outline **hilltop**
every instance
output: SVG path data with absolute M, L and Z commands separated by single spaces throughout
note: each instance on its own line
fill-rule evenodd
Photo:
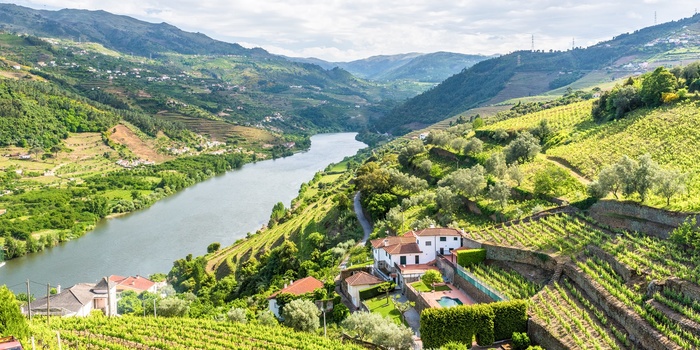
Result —
M 697 48 L 700 44 L 697 40 L 697 34 L 700 30 L 700 16 L 696 15 L 689 18 L 645 28 L 634 32 L 622 34 L 609 41 L 599 43 L 587 48 L 576 48 L 565 51 L 519 51 L 481 62 L 464 71 L 449 78 L 432 89 L 417 96 L 397 107 L 385 117 L 372 121 L 378 130 L 402 134 L 412 129 L 418 129 L 460 113 L 465 110 L 481 105 L 498 103 L 509 99 L 537 95 L 571 84 L 580 79 L 588 81 L 589 87 L 614 79 L 642 73 L 660 65 L 670 65 L 699 58 Z

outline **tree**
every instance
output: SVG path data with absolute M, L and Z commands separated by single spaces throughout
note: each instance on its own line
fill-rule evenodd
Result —
M 266 309 L 266 310 L 260 312 L 257 317 L 257 322 L 262 325 L 267 326 L 277 326 L 279 323 L 276 318 L 272 312 Z
M 499 179 L 503 179 L 505 176 L 507 168 L 505 157 L 502 153 L 498 152 L 492 154 L 487 160 L 485 164 L 485 168 L 488 173 L 494 176 Z
M 483 141 L 475 137 L 473 137 L 469 139 L 469 140 L 464 146 L 463 153 L 467 155 L 472 155 L 472 156 L 483 151 Z
M 449 185 L 457 192 L 469 199 L 481 193 L 486 188 L 486 180 L 484 176 L 485 172 L 484 168 L 480 165 L 475 165 L 474 167 L 467 169 L 460 169 L 453 172 L 438 183 L 442 186 Z
M 456 151 L 459 152 L 463 151 L 468 143 L 464 138 L 460 137 L 455 137 L 457 138 L 452 139 L 450 143 L 450 148 L 451 148 Z
M 639 195 L 642 203 L 644 202 L 648 193 L 656 181 L 659 171 L 658 164 L 654 162 L 649 154 L 644 154 L 639 159 L 638 166 L 634 173 L 635 180 L 634 181 L 634 186 L 635 190 Z
M 669 206 L 671 197 L 677 194 L 685 191 L 685 184 L 686 176 L 678 171 L 676 170 L 662 170 L 658 172 L 655 187 L 655 193 L 667 199 L 667 206 Z
M 450 214 L 454 212 L 458 205 L 458 199 L 455 193 L 446 187 L 438 187 L 436 191 L 435 203 L 437 204 L 438 208 L 446 213 Z
M 540 144 L 544 145 L 551 137 L 554 133 L 549 124 L 548 119 L 542 119 L 530 132 L 533 136 L 539 139 Z
M 247 321 L 246 310 L 242 308 L 235 308 L 235 307 L 230 309 L 227 313 L 227 317 L 230 322 L 236 323 L 240 323 L 244 324 L 248 322 Z
M 566 183 L 569 177 L 568 172 L 561 168 L 554 166 L 543 169 L 534 175 L 534 193 L 539 195 L 556 196 L 560 194 L 561 189 Z
M 614 111 L 614 118 L 622 118 L 625 114 L 642 106 L 642 100 L 638 90 L 634 85 L 626 85 L 612 91 L 607 103 L 609 104 L 606 109 L 611 112 Z
M 642 100 L 647 107 L 655 107 L 662 104 L 662 97 L 663 93 L 669 93 L 674 92 L 677 84 L 677 78 L 665 68 L 661 66 L 657 68 L 650 74 L 643 77 L 640 93 Z
M 524 176 L 520 170 L 520 169 L 517 164 L 513 164 L 509 166 L 508 165 L 507 171 L 506 171 L 509 178 L 517 183 L 517 186 L 520 186 Z
M 19 305 L 14 295 L 5 285 L 0 286 L 0 337 L 12 335 L 20 339 L 26 339 L 29 335 L 29 329 L 25 318 L 20 311 Z
M 189 309 L 189 303 L 185 300 L 180 299 L 176 297 L 169 297 L 159 301 L 157 304 L 157 315 L 167 317 L 182 317 L 186 315 Z
M 395 309 L 398 310 L 401 316 L 402 321 L 405 322 L 405 318 L 404 313 L 408 311 L 410 308 L 415 306 L 415 302 L 410 301 L 408 300 L 404 302 L 400 302 L 400 296 L 396 294 L 392 300 Z
M 440 272 L 435 270 L 428 270 L 421 276 L 421 280 L 425 285 L 431 287 L 429 288 L 433 289 L 433 284 L 436 283 L 440 283 L 443 281 L 442 276 Z
M 504 149 L 505 158 L 508 164 L 516 163 L 524 163 L 533 159 L 541 150 L 538 139 L 528 132 L 522 132 L 509 144 Z
M 290 302 L 284 306 L 282 313 L 284 320 L 284 324 L 298 331 L 307 331 L 309 332 L 314 331 L 319 328 L 320 324 L 319 318 L 320 312 L 316 306 L 312 301 L 304 299 L 297 299 Z
M 351 334 L 356 336 L 363 341 L 370 341 L 376 344 L 387 348 L 402 349 L 409 349 L 412 343 L 412 331 L 408 328 L 402 325 L 398 325 L 388 317 L 384 318 L 379 313 L 357 312 L 352 314 L 342 322 L 342 327 Z
M 208 245 L 207 249 L 207 253 L 210 254 L 215 252 L 219 250 L 221 245 L 219 242 L 215 242 Z
M 614 166 L 615 176 L 619 182 L 621 191 L 624 196 L 628 196 L 632 195 L 635 191 L 635 175 L 638 164 L 636 161 L 628 157 L 627 155 L 623 155 L 623 156 Z
M 143 303 L 138 297 L 137 292 L 127 290 L 121 293 L 121 297 L 117 303 L 117 310 L 118 314 L 122 315 L 127 314 L 132 314 L 139 315 L 143 314 Z
M 507 203 L 511 193 L 510 188 L 505 181 L 497 181 L 496 183 L 490 186 L 488 194 L 489 198 L 499 203 L 502 210 Z
M 431 161 L 426 159 L 427 160 L 423 160 L 418 166 L 418 167 L 422 173 L 429 176 L 431 174 L 431 170 L 433 165 Z

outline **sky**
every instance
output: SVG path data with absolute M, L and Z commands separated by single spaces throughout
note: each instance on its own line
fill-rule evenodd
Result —
M 633 0 L 450 0 L 196 0 L 18 0 L 8 2 L 37 9 L 55 10 L 63 8 L 102 10 L 151 22 L 166 22 L 187 31 L 200 32 L 219 40 L 238 43 L 246 47 L 261 47 L 272 53 L 296 57 L 314 57 L 335 62 L 349 61 L 373 56 L 415 52 L 426 53 L 444 51 L 472 54 L 501 54 L 531 48 L 533 35 L 535 50 L 565 50 L 575 46 L 586 47 L 620 34 L 655 25 L 670 21 L 692 16 L 700 4 L 693 1 Z

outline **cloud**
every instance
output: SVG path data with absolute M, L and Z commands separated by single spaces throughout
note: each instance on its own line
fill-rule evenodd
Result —
M 20 0 L 17 4 L 40 9 L 56 9 L 64 7 L 106 11 L 126 15 L 153 22 L 167 22 L 188 31 L 202 32 L 214 38 L 264 48 L 272 52 L 293 56 L 313 56 L 333 61 L 344 61 L 382 54 L 444 51 L 491 54 L 530 48 L 533 34 L 536 49 L 568 49 L 574 37 L 578 45 L 588 45 L 654 24 L 654 11 L 659 24 L 693 15 L 695 8 L 689 4 L 677 3 L 669 7 L 656 0 L 589 1 L 551 0 L 520 1 L 508 0 L 477 1 L 473 0 L 437 1 L 423 0 L 365 0 L 345 1 L 311 0 L 288 1 L 222 0 L 122 0 L 118 2 L 91 0 L 70 1 L 60 0 Z

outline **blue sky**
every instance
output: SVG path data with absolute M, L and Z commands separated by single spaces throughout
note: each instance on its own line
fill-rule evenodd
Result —
M 331 61 L 346 61 L 384 54 L 447 51 L 474 54 L 496 54 L 531 48 L 531 35 L 535 35 L 535 49 L 569 49 L 574 39 L 577 46 L 588 46 L 620 34 L 653 25 L 655 10 L 658 24 L 691 16 L 699 5 L 689 1 L 664 2 L 659 0 L 620 1 L 600 0 L 581 1 L 555 0 L 536 0 L 532 1 L 500 0 L 482 1 L 464 0 L 445 1 L 439 0 L 306 0 L 289 1 L 275 0 L 76 0 L 20 0 L 11 3 L 34 8 L 53 10 L 63 8 L 103 10 L 152 22 L 166 22 L 188 31 L 200 32 L 219 40 L 238 43 L 248 47 L 261 47 L 273 53 L 301 57 L 315 57 Z

